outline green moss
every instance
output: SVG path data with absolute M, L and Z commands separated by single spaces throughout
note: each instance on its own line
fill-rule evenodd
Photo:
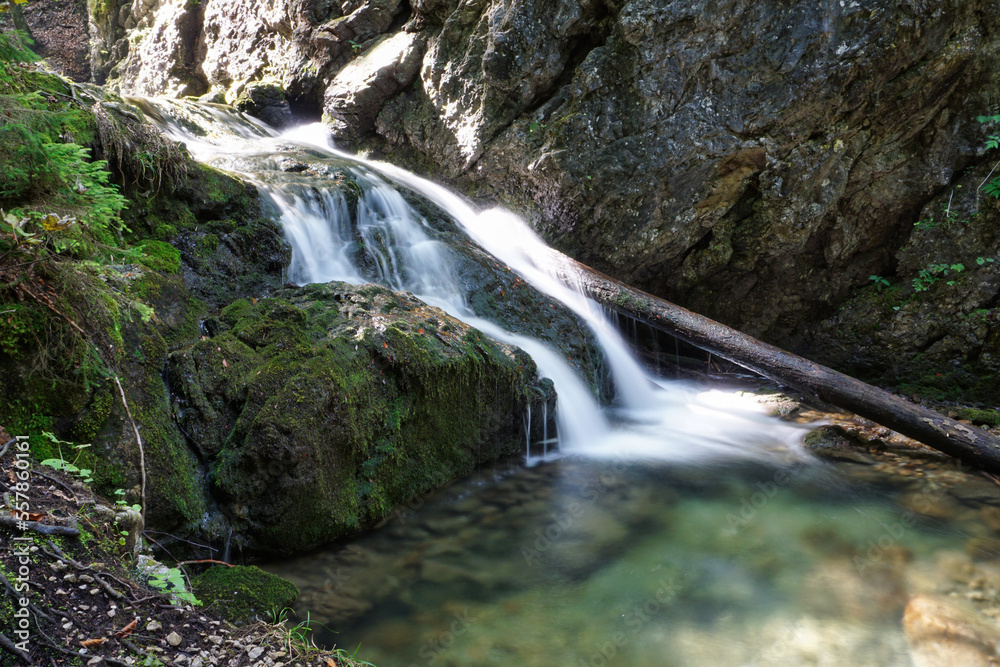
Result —
M 181 265 L 180 252 L 170 244 L 162 241 L 152 240 L 146 240 L 139 244 L 142 255 L 142 263 L 154 270 L 169 273 L 175 273 L 179 271 Z
M 192 578 L 192 585 L 196 596 L 207 605 L 214 605 L 228 620 L 238 623 L 252 622 L 259 618 L 267 619 L 274 614 L 292 606 L 298 596 L 298 589 L 291 583 L 275 575 L 266 572 L 255 566 L 213 566 L 200 575 Z
M 301 551 L 383 518 L 396 504 L 473 469 L 477 462 L 495 457 L 520 444 L 519 410 L 527 403 L 535 368 L 525 356 L 509 357 L 481 333 L 429 311 L 433 319 L 423 319 L 422 303 L 375 286 L 312 285 L 253 303 L 240 301 L 223 310 L 214 326 L 215 336 L 171 357 L 171 373 L 183 410 L 185 431 L 195 434 L 208 458 L 214 458 L 211 476 L 216 495 L 266 552 Z
M 957 411 L 959 419 L 969 420 L 974 424 L 980 426 L 996 427 L 1000 425 L 1000 411 L 993 409 L 958 408 Z
M 195 255 L 199 257 L 209 257 L 215 252 L 218 247 L 220 242 L 219 237 L 214 234 L 205 234 L 198 239 L 196 243 Z

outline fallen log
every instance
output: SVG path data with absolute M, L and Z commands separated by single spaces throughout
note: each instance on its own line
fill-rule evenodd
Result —
M 671 334 L 695 346 L 766 377 L 864 417 L 974 466 L 995 473 L 1000 473 L 1000 438 L 978 428 L 960 423 L 939 413 L 917 405 L 889 392 L 756 339 L 734 329 L 625 284 L 560 254 L 558 265 L 566 267 L 564 277 L 568 282 L 580 284 L 587 295 L 606 307 Z

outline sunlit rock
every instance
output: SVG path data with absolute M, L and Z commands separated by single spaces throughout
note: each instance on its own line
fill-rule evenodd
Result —
M 999 663 L 997 650 L 1000 645 L 1000 631 L 995 622 L 987 618 L 970 606 L 953 598 L 918 595 L 910 600 L 905 609 L 903 623 L 911 649 L 911 656 L 916 667 L 952 667 L 958 665 L 965 667 L 991 667 Z

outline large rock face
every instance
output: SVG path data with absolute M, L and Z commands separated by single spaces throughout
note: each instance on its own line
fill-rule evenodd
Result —
M 294 112 L 324 112 L 339 138 L 453 182 L 465 190 L 522 208 L 550 241 L 573 256 L 616 277 L 785 346 L 806 350 L 803 326 L 827 318 L 871 275 L 893 275 L 897 251 L 907 241 L 924 205 L 947 190 L 965 168 L 978 164 L 985 134 L 974 116 L 996 110 L 994 75 L 1000 68 L 1000 17 L 987 0 L 883 3 L 872 0 L 822 4 L 794 1 L 512 0 L 416 0 L 408 6 L 395 0 L 232 2 L 209 0 L 186 10 L 201 30 L 185 32 L 183 16 L 164 1 L 134 4 L 127 25 L 140 26 L 117 70 L 122 87 L 140 92 L 204 92 L 213 86 L 235 100 L 249 81 L 273 81 L 284 87 Z M 186 69 L 168 77 L 166 60 L 149 59 L 149 54 L 177 52 Z

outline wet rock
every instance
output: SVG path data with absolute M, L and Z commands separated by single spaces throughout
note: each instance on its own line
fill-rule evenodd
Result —
M 198 447 L 211 466 L 213 491 L 233 522 L 246 551 L 293 554 L 384 518 L 393 507 L 472 469 L 476 464 L 522 448 L 523 436 L 521 414 L 529 405 L 549 398 L 534 388 L 537 381 L 534 363 L 519 349 L 495 343 L 477 331 L 410 296 L 373 285 L 357 286 L 333 283 L 286 290 L 256 303 L 241 300 L 223 310 L 219 317 L 229 328 L 171 356 L 168 368 L 174 383 L 179 422 L 187 432 L 197 434 Z M 489 392 L 477 390 L 481 383 L 489 383 Z M 467 523 L 469 518 L 455 517 L 457 524 Z
M 849 621 L 871 621 L 877 619 L 897 618 L 907 601 L 901 568 L 894 565 L 891 556 L 887 555 L 876 564 L 865 568 L 862 573 L 851 561 L 830 559 L 817 565 L 805 579 L 801 592 L 803 607 L 818 616 L 828 615 L 843 618 Z
M 912 598 L 907 605 L 903 617 L 903 623 L 914 663 L 918 667 L 942 667 L 956 665 L 989 667 L 997 664 L 997 648 L 1000 643 L 1000 634 L 995 623 L 981 614 L 969 605 L 954 599 L 937 596 L 918 595 Z
M 257 118 L 274 127 L 282 128 L 292 124 L 293 120 L 289 104 L 281 87 L 277 83 L 263 82 L 251 82 L 245 86 L 234 101 L 233 105 L 241 111 Z

